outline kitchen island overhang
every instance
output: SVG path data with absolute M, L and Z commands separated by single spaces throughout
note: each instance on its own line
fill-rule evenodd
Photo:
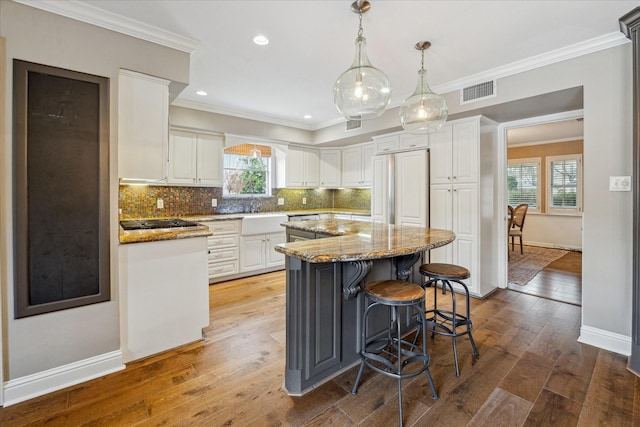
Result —
M 332 219 L 328 220 L 290 222 L 284 224 L 288 235 L 300 232 L 322 238 L 288 243 L 276 246 L 275 250 L 286 255 L 286 355 L 285 388 L 290 395 L 301 395 L 348 369 L 359 361 L 359 338 L 362 328 L 360 317 L 366 304 L 360 291 L 362 285 L 374 280 L 398 279 L 420 282 L 418 268 L 425 260 L 424 256 L 426 251 L 451 243 L 455 238 L 453 231 L 409 226 L 398 226 L 346 220 Z M 382 334 L 387 328 L 387 311 L 379 310 L 378 314 L 371 317 L 367 329 L 370 335 Z M 409 328 L 414 320 L 410 313 L 404 312 L 401 320 L 404 327 Z

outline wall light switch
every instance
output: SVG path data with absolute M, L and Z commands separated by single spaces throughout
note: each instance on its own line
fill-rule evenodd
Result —
M 631 191 L 631 176 L 610 176 L 609 189 L 611 191 Z
M 157 207 L 158 209 L 162 209 L 164 208 L 164 204 L 163 199 L 159 198 L 157 200 Z
M 278 198 L 277 203 L 279 206 L 283 206 L 285 204 L 284 199 L 285 198 Z
M 306 205 L 307 201 L 307 198 L 305 197 L 303 197 L 302 202 L 303 205 Z
M 217 200 L 216 198 L 212 198 L 211 201 L 211 206 L 213 207 L 217 207 L 218 203 L 217 204 Z

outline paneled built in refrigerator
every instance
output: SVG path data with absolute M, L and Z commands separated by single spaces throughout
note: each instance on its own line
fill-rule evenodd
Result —
M 427 148 L 423 149 L 373 155 L 372 205 L 371 212 L 373 221 L 387 224 L 406 225 L 425 227 L 429 227 L 429 152 Z

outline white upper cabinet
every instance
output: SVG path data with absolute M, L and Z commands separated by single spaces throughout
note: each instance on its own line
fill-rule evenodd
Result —
M 402 131 L 373 137 L 375 148 L 375 152 L 378 153 L 390 152 L 398 150 L 407 150 L 425 148 L 429 146 L 429 139 L 428 135 L 415 135 Z
M 170 133 L 168 168 L 168 183 L 195 186 L 222 186 L 223 176 L 223 138 L 219 135 L 208 134 L 172 129 Z
M 322 150 L 320 153 L 320 187 L 325 188 L 337 188 L 341 187 L 341 150 L 337 149 L 333 149 L 331 150 Z
M 342 183 L 343 187 L 370 187 L 372 184 L 372 159 L 375 149 L 373 143 L 369 143 L 343 149 L 342 154 Z
M 427 134 L 421 135 L 417 135 L 404 132 L 399 135 L 399 149 L 405 149 L 424 148 L 429 146 L 429 139 Z
M 223 158 L 224 154 L 223 149 L 223 137 L 219 135 L 203 134 L 198 134 L 197 167 L 197 174 L 198 184 L 209 186 L 223 186 Z
M 123 179 L 166 181 L 166 166 L 168 139 L 168 87 L 169 81 L 146 75 L 126 70 L 120 70 L 118 82 L 119 87 L 118 112 L 118 177 Z
M 399 136 L 396 132 L 396 134 L 377 136 L 373 137 L 375 148 L 376 153 L 390 152 L 395 151 L 399 149 Z
M 319 151 L 314 149 L 310 149 L 302 147 L 289 146 L 286 161 L 286 186 L 296 188 L 314 188 L 319 187 Z
M 478 121 L 464 121 L 460 122 L 447 124 L 437 132 L 430 135 L 431 171 L 430 184 L 448 184 L 478 182 L 480 139 L 480 126 Z

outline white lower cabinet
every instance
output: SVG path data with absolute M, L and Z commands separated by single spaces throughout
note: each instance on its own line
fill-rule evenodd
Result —
M 285 260 L 284 255 L 275 251 L 273 246 L 286 242 L 286 238 L 284 232 L 261 235 L 242 236 L 240 242 L 241 251 L 240 264 L 240 270 L 242 273 L 247 272 L 280 267 L 284 267 Z
M 450 244 L 430 251 L 431 256 L 430 262 L 452 263 L 467 268 L 471 273 L 471 277 L 465 281 L 471 293 L 478 295 L 479 291 L 477 284 L 480 276 L 480 268 L 478 255 L 479 235 L 479 217 L 476 213 L 478 209 L 478 195 L 477 184 L 461 184 L 457 185 L 431 185 L 431 210 L 430 227 L 435 228 L 453 230 L 457 238 Z
M 206 249 L 207 243 L 204 237 L 125 244 L 120 244 L 118 249 L 121 346 L 123 361 L 128 362 L 142 358 L 202 339 L 202 329 L 209 326 L 209 303 L 206 267 Z
M 209 283 L 224 280 L 226 276 L 231 276 L 239 273 L 240 246 L 240 234 L 241 220 L 220 220 L 216 221 L 201 222 L 208 226 L 213 235 L 208 237 L 208 271 Z

